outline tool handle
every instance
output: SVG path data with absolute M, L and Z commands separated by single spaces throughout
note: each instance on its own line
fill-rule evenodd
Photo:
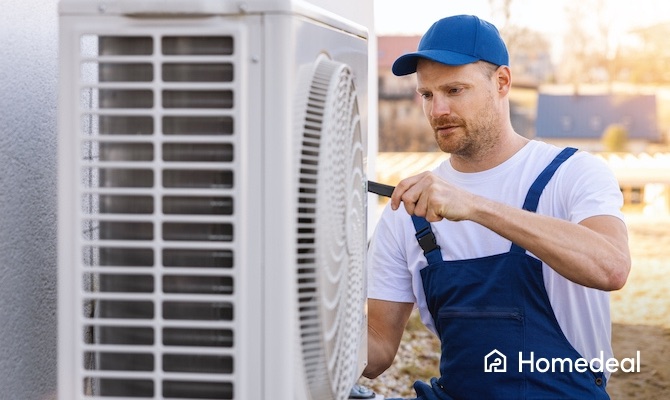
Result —
M 373 193 L 390 198 L 395 188 L 394 186 L 379 183 L 372 181 L 367 181 L 367 191 Z

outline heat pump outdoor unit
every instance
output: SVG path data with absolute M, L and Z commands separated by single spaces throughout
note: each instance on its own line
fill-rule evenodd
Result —
M 59 399 L 167 399 L 308 400 L 345 399 L 365 366 L 367 325 L 365 307 L 367 76 L 368 46 L 366 30 L 312 4 L 297 1 L 155 0 L 60 0 L 59 197 Z

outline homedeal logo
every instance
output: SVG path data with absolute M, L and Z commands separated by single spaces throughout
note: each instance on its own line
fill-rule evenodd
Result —
M 506 372 L 507 366 L 507 360 L 505 355 L 496 349 L 487 354 L 484 359 L 484 366 L 485 372 Z
M 582 358 L 573 359 L 569 358 L 536 358 L 535 353 L 531 351 L 528 356 L 524 356 L 523 352 L 519 352 L 518 357 L 519 372 L 537 372 L 541 373 L 552 372 L 578 372 L 582 373 L 588 370 L 595 372 L 603 372 L 607 371 L 611 373 L 619 371 L 626 373 L 640 372 L 640 362 L 641 358 L 640 351 L 636 351 L 636 356 L 622 359 L 611 358 L 605 359 L 603 350 L 600 353 L 600 357 L 593 358 L 589 360 Z M 503 353 L 495 348 L 484 357 L 484 372 L 506 372 L 507 368 L 507 358 Z

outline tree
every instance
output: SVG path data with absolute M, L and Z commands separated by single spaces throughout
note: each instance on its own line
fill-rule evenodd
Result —
M 626 60 L 631 82 L 646 84 L 666 84 L 670 83 L 670 49 L 667 45 L 667 39 L 670 34 L 670 24 L 666 23 L 661 23 L 653 25 L 638 28 L 630 32 L 631 36 L 637 38 L 638 43 L 637 47 L 627 49 Z
M 617 124 L 610 124 L 605 130 L 602 136 L 601 140 L 605 151 L 612 152 L 623 152 L 627 150 L 628 138 L 628 131 L 623 125 Z

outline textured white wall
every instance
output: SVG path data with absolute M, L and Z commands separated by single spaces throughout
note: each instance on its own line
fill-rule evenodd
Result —
M 57 365 L 56 321 L 56 131 L 57 77 L 57 0 L 2 0 L 0 15 L 0 400 L 39 400 L 55 398 Z

